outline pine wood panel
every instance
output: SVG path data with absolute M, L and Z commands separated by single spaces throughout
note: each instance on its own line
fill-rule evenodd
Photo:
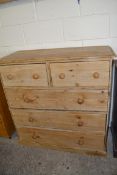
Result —
M 94 61 L 92 62 L 83 62 L 65 63 L 51 63 L 50 65 L 52 80 L 53 86 L 59 87 L 63 86 L 73 86 L 90 87 L 108 87 L 109 81 L 109 62 L 107 61 Z
M 84 131 L 82 130 L 91 131 L 101 131 L 105 132 L 106 114 L 104 113 L 98 113 L 71 111 L 56 111 L 38 110 L 26 110 L 16 109 L 12 109 L 11 111 L 14 122 L 17 127 L 24 126 L 36 127 L 47 128 L 70 130 L 77 130 Z
M 115 54 L 109 46 L 91 46 L 87 47 L 69 48 L 45 49 L 37 50 L 30 50 L 18 51 L 8 56 L 7 56 L 0 60 L 0 65 L 21 64 L 37 63 L 49 61 L 53 61 L 54 62 L 66 60 L 67 61 L 79 60 L 85 61 L 91 58 L 91 59 L 98 60 L 109 60 L 116 56 Z
M 38 146 L 45 147 L 54 148 L 68 150 L 66 149 L 71 149 L 74 151 L 79 151 L 79 149 L 89 149 L 89 150 L 93 149 L 98 151 L 99 150 L 105 151 L 104 137 L 104 133 L 102 132 L 82 132 L 74 131 L 56 130 L 48 129 L 32 128 L 27 128 L 21 127 L 23 128 L 18 128 L 18 129 L 20 136 L 20 143 L 30 145 L 40 147 Z
M 44 90 L 38 89 L 18 88 L 6 88 L 6 93 L 9 104 L 11 108 L 24 108 L 31 109 L 29 108 L 36 109 L 46 109 L 73 110 L 77 110 L 96 111 L 107 111 L 108 91 L 104 90 L 95 90 L 71 89 L 60 89 L 56 90 L 50 89 Z
M 10 66 L 6 66 L 2 68 L 1 69 L 1 75 L 3 82 L 3 83 L 5 87 L 10 86 L 45 86 L 43 87 L 48 86 L 48 82 L 47 77 L 46 68 L 45 64 L 36 64 L 32 65 L 27 65 L 23 66 L 25 65 Z
M 1 122 L 0 126 L 1 124 L 0 129 L 0 136 L 7 137 L 11 137 L 11 136 L 15 130 L 15 129 L 11 116 L 7 103 L 3 89 L 1 82 L 0 80 L 0 122 L 1 120 L 0 124 Z
M 4 126 L 5 125 L 0 124 L 0 137 L 8 137 L 8 135 L 6 130 Z
M 7 133 L 5 129 L 4 124 L 2 120 L 2 115 L 0 113 L 0 136 L 7 136 Z

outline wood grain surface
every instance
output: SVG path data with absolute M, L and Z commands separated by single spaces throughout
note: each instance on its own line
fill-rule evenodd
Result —
M 109 80 L 109 62 L 107 61 L 94 61 L 92 62 L 83 62 L 65 63 L 51 63 L 50 65 L 52 80 L 53 86 L 58 87 L 64 86 L 71 87 L 69 86 L 92 87 L 104 87 L 108 88 Z
M 88 112 L 69 111 L 63 111 L 37 110 L 32 110 L 16 109 L 12 109 L 11 111 L 12 115 L 15 125 L 19 127 L 22 126 L 38 127 L 45 128 L 62 129 L 67 130 L 92 131 L 101 131 L 105 132 L 106 120 L 106 114 L 104 113 L 98 112 L 100 113 Z
M 11 108 L 24 108 L 31 109 L 29 108 L 36 109 L 46 109 L 65 110 L 73 110 L 100 111 L 107 111 L 108 93 L 108 91 L 106 90 L 95 90 L 75 89 L 55 89 L 57 90 L 49 89 L 44 90 L 39 89 L 35 89 L 13 87 L 14 88 L 5 88 L 6 93 L 8 101 L 9 104 Z
M 68 148 L 76 151 L 80 149 L 92 149 L 105 151 L 104 137 L 104 133 L 100 132 L 84 132 L 72 131 L 58 130 L 34 128 L 30 128 L 22 127 L 23 128 L 18 128 L 18 129 L 20 136 L 20 143 L 35 146 L 47 147 L 56 148 L 63 148 L 64 150 Z
M 0 60 L 0 65 L 4 65 L 21 64 L 27 64 L 44 62 L 45 63 L 47 61 L 53 62 L 62 61 L 66 60 L 67 61 L 79 60 L 86 61 L 91 58 L 91 59 L 96 60 L 109 60 L 116 56 L 112 49 L 108 46 L 88 46 L 90 47 L 85 47 L 69 48 L 65 48 L 49 49 L 31 50 L 18 51 L 12 54 L 7 56 Z
M 33 86 L 46 87 L 48 86 L 48 82 L 47 77 L 46 68 L 45 64 L 36 64 L 32 65 L 27 65 L 23 66 L 25 65 L 9 66 L 5 66 L 5 67 L 0 69 L 1 73 L 1 76 L 3 83 L 5 87 L 10 86 Z

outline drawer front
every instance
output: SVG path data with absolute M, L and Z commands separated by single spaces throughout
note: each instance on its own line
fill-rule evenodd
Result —
M 20 141 L 22 144 L 26 144 L 30 145 L 46 147 L 54 148 L 78 150 L 79 148 L 82 149 L 90 149 L 105 150 L 104 138 L 104 134 L 99 132 L 82 132 L 58 130 L 39 129 L 35 128 L 28 128 L 24 127 L 26 128 L 18 128 L 19 135 L 20 137 Z
M 33 65 L 20 65 L 6 66 L 1 68 L 1 75 L 3 82 L 3 83 L 5 87 L 10 86 L 48 86 L 47 75 L 46 71 L 46 67 L 45 64 L 37 64 Z
M 97 131 L 101 131 L 105 132 L 106 120 L 106 114 L 102 113 L 92 113 L 73 111 L 57 111 L 33 110 L 29 110 L 13 109 L 11 110 L 13 119 L 15 123 L 16 127 L 22 126 L 26 126 L 35 127 L 59 129 L 72 130 L 78 130 Z
M 34 89 L 20 88 L 6 88 L 6 93 L 9 104 L 11 108 L 23 108 L 42 109 L 46 109 L 73 110 L 80 110 L 99 111 L 107 111 L 107 107 L 108 93 L 107 91 L 97 90 L 62 90 L 64 89 L 58 90 L 51 90 L 53 89 L 45 90 Z
M 86 87 L 108 87 L 109 79 L 109 62 L 107 61 L 95 61 L 93 62 L 83 62 L 65 63 L 54 63 L 50 64 L 53 87 L 54 86 L 58 87 L 63 86 L 69 86 Z

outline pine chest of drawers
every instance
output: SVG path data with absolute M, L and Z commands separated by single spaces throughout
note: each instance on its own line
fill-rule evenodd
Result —
M 109 106 L 109 102 L 111 70 L 111 65 L 114 54 L 110 47 L 92 47 L 76 48 L 54 49 L 43 50 L 25 51 L 19 51 L 0 60 L 1 77 L 6 96 L 12 116 L 14 122 L 19 136 L 20 143 L 27 145 L 38 146 L 55 149 L 79 152 L 96 155 L 106 155 L 106 145 L 108 126 L 109 114 L 108 116 Z

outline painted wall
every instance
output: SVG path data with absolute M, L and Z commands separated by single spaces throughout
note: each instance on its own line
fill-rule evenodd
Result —
M 16 1 L 7 3 L 0 6 L 0 57 L 1 57 L 10 53 L 17 50 L 26 49 L 48 48 L 61 47 L 75 47 L 94 45 L 109 45 L 117 52 L 117 0 L 80 0 L 80 6 L 77 0 L 18 0 Z

